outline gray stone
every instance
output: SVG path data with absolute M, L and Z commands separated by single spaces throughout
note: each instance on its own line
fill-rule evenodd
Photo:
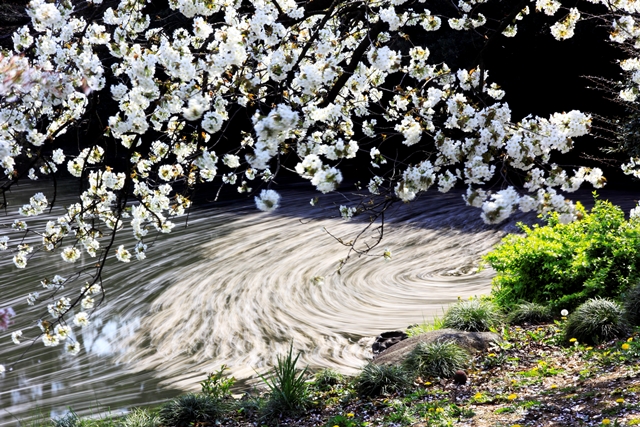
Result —
M 492 332 L 471 332 L 459 331 L 451 329 L 442 329 L 424 333 L 401 341 L 383 351 L 374 358 L 373 363 L 380 365 L 398 365 L 402 363 L 417 344 L 422 342 L 427 343 L 438 341 L 453 341 L 472 355 L 477 352 L 485 350 L 489 347 L 491 343 L 500 341 L 499 335 Z

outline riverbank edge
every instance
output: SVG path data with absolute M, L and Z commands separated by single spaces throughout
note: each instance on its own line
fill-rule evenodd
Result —
M 640 425 L 640 327 L 625 339 L 590 346 L 575 342 L 567 346 L 562 344 L 560 325 L 556 323 L 536 326 L 525 325 L 505 327 L 500 331 L 501 341 L 490 348 L 475 355 L 465 370 L 468 380 L 464 385 L 456 385 L 451 379 L 417 378 L 403 390 L 366 398 L 357 392 L 357 377 L 335 376 L 335 383 L 320 384 L 319 377 L 327 373 L 306 374 L 304 379 L 308 387 L 306 406 L 291 411 L 269 412 L 268 408 L 272 394 L 266 385 L 240 397 L 218 396 L 215 416 L 199 418 L 197 407 L 183 408 L 194 417 L 170 424 L 162 421 L 157 415 L 173 404 L 188 405 L 190 400 L 180 397 L 154 407 L 141 409 L 131 408 L 129 414 L 120 417 L 74 418 L 72 413 L 61 420 L 31 420 L 23 424 L 32 427 L 46 426 L 65 427 L 142 427 L 215 426 L 232 427 L 285 426 L 317 427 L 434 426 L 521 426 L 627 426 Z M 184 396 L 205 396 L 200 393 Z

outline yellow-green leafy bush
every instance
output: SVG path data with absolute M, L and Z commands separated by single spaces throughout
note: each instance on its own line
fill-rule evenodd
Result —
M 485 256 L 485 261 L 496 270 L 497 274 L 493 281 L 494 300 L 500 305 L 510 307 L 522 301 L 526 301 L 548 305 L 553 309 L 574 308 L 590 298 L 599 297 L 618 299 L 621 294 L 638 281 L 640 262 L 640 221 L 636 219 L 626 220 L 621 209 L 606 201 L 596 200 L 595 207 L 588 213 L 580 203 L 577 207 L 578 220 L 568 224 L 560 224 L 558 214 L 549 215 L 546 226 L 536 225 L 532 227 L 519 223 L 524 235 L 508 235 L 496 249 Z

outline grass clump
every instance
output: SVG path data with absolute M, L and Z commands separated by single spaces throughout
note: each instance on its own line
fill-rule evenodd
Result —
M 133 411 L 126 415 L 126 416 L 121 422 L 121 427 L 159 427 L 161 424 L 161 419 L 159 415 L 150 412 L 149 410 L 140 408 L 134 408 Z
M 55 427 L 77 427 L 80 423 L 80 419 L 75 412 L 72 411 L 67 414 L 57 419 L 52 420 L 52 425 Z
M 469 354 L 454 342 L 449 340 L 426 343 L 419 343 L 410 353 L 405 362 L 405 367 L 416 374 L 422 376 L 449 378 L 458 370 L 466 366 L 469 362 Z
M 502 315 L 498 307 L 490 301 L 475 298 L 470 300 L 461 301 L 449 307 L 443 318 L 443 327 L 448 328 L 465 331 L 478 332 L 488 331 L 499 326 L 502 321 Z
M 402 366 L 388 365 L 377 365 L 369 362 L 363 369 L 356 380 L 356 389 L 362 395 L 372 397 L 401 391 L 407 388 L 411 384 L 412 380 L 410 373 L 405 370 Z
M 331 389 L 335 386 L 340 383 L 344 380 L 343 376 L 338 372 L 332 369 L 323 369 L 314 374 L 314 384 L 317 390 L 326 391 Z
M 263 382 L 268 386 L 270 393 L 265 409 L 265 417 L 267 418 L 288 413 L 289 414 L 302 411 L 310 404 L 309 391 L 305 377 L 307 372 L 307 368 L 300 370 L 296 366 L 300 353 L 293 358 L 293 347 L 291 344 L 288 354 L 284 357 L 278 356 L 276 365 L 269 376 L 259 375 Z
M 626 292 L 623 299 L 624 301 L 624 306 L 625 316 L 630 325 L 635 326 L 640 326 L 640 282 L 639 282 L 627 292 Z
M 541 304 L 529 302 L 524 303 L 521 303 L 515 306 L 514 310 L 510 312 L 507 318 L 508 323 L 514 325 L 520 325 L 527 324 L 536 325 L 546 323 L 554 319 L 549 308 Z
M 423 323 L 410 326 L 406 331 L 407 335 L 410 337 L 422 334 L 428 332 L 444 328 L 443 324 L 444 322 L 443 317 L 435 316 L 430 323 L 424 322 Z
M 568 317 L 565 327 L 565 338 L 568 340 L 575 338 L 578 342 L 595 344 L 602 341 L 618 338 L 624 336 L 630 331 L 622 309 L 619 304 L 614 301 L 602 298 L 595 298 L 587 301 L 581 305 L 573 312 Z
M 168 402 L 161 407 L 159 414 L 161 420 L 161 424 L 176 427 L 187 427 L 195 423 L 204 423 L 213 422 L 223 411 L 220 402 L 207 395 L 190 393 L 179 397 Z

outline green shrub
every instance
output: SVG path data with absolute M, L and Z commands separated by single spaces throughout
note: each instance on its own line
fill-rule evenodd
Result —
M 500 325 L 502 319 L 502 315 L 498 307 L 490 301 L 473 298 L 475 299 L 461 301 L 449 307 L 443 318 L 442 325 L 446 328 L 450 328 L 465 331 L 487 331 Z
M 322 369 L 315 374 L 314 383 L 315 386 L 318 390 L 325 391 L 330 389 L 338 384 L 343 381 L 343 376 L 335 370 L 331 369 Z
M 466 366 L 469 362 L 469 354 L 453 341 L 446 340 L 427 343 L 419 343 L 410 353 L 405 362 L 405 366 L 408 370 L 413 371 L 416 375 L 445 378 L 449 378 L 458 370 Z
M 228 369 L 226 365 L 222 365 L 218 371 L 208 374 L 206 379 L 201 382 L 202 393 L 216 399 L 225 399 L 231 396 L 230 388 L 235 384 L 235 378 L 231 377 L 227 378 L 224 377 L 224 372 Z
M 187 427 L 196 423 L 209 423 L 213 421 L 222 414 L 223 409 L 219 401 L 203 394 L 194 394 L 190 393 L 179 397 L 164 404 L 161 408 L 159 414 L 162 424 L 173 427 Z
M 356 380 L 356 388 L 361 395 L 372 397 L 396 392 L 404 390 L 411 384 L 412 380 L 410 373 L 405 370 L 402 366 L 388 365 L 377 365 L 369 362 L 363 369 Z
M 554 310 L 566 308 L 571 310 L 590 298 L 598 296 L 615 299 L 640 279 L 640 220 L 626 221 L 622 210 L 608 202 L 596 199 L 594 208 L 588 214 L 581 205 L 577 203 L 577 215 L 579 219 L 569 224 L 560 224 L 558 214 L 549 214 L 546 226 L 529 226 L 518 224 L 525 235 L 507 235 L 498 247 L 484 257 L 485 261 L 498 273 L 493 280 L 493 296 L 498 305 L 509 308 L 524 300 L 549 306 Z
M 159 415 L 153 414 L 149 411 L 145 409 L 136 408 L 128 414 L 126 416 L 121 422 L 121 427 L 157 427 L 161 425 L 161 420 Z
M 535 303 L 526 302 L 517 304 L 507 317 L 508 323 L 513 325 L 534 324 L 542 324 L 551 321 L 553 317 L 549 308 L 543 305 Z
M 570 314 L 565 325 L 565 329 L 564 334 L 567 341 L 574 338 L 583 343 L 595 344 L 599 342 L 626 336 L 629 330 L 623 311 L 619 304 L 614 301 L 600 298 L 596 298 L 586 301 Z
M 635 286 L 631 287 L 625 294 L 623 299 L 624 301 L 624 309 L 626 318 L 629 323 L 633 326 L 640 326 L 640 281 Z
M 293 346 L 291 345 L 287 356 L 283 357 L 278 356 L 276 365 L 269 376 L 260 375 L 260 377 L 270 390 L 270 396 L 265 409 L 265 417 L 270 417 L 286 413 L 295 413 L 303 410 L 308 406 L 310 401 L 308 388 L 305 376 L 307 372 L 307 368 L 299 370 L 296 366 L 300 353 L 294 359 L 293 354 Z

